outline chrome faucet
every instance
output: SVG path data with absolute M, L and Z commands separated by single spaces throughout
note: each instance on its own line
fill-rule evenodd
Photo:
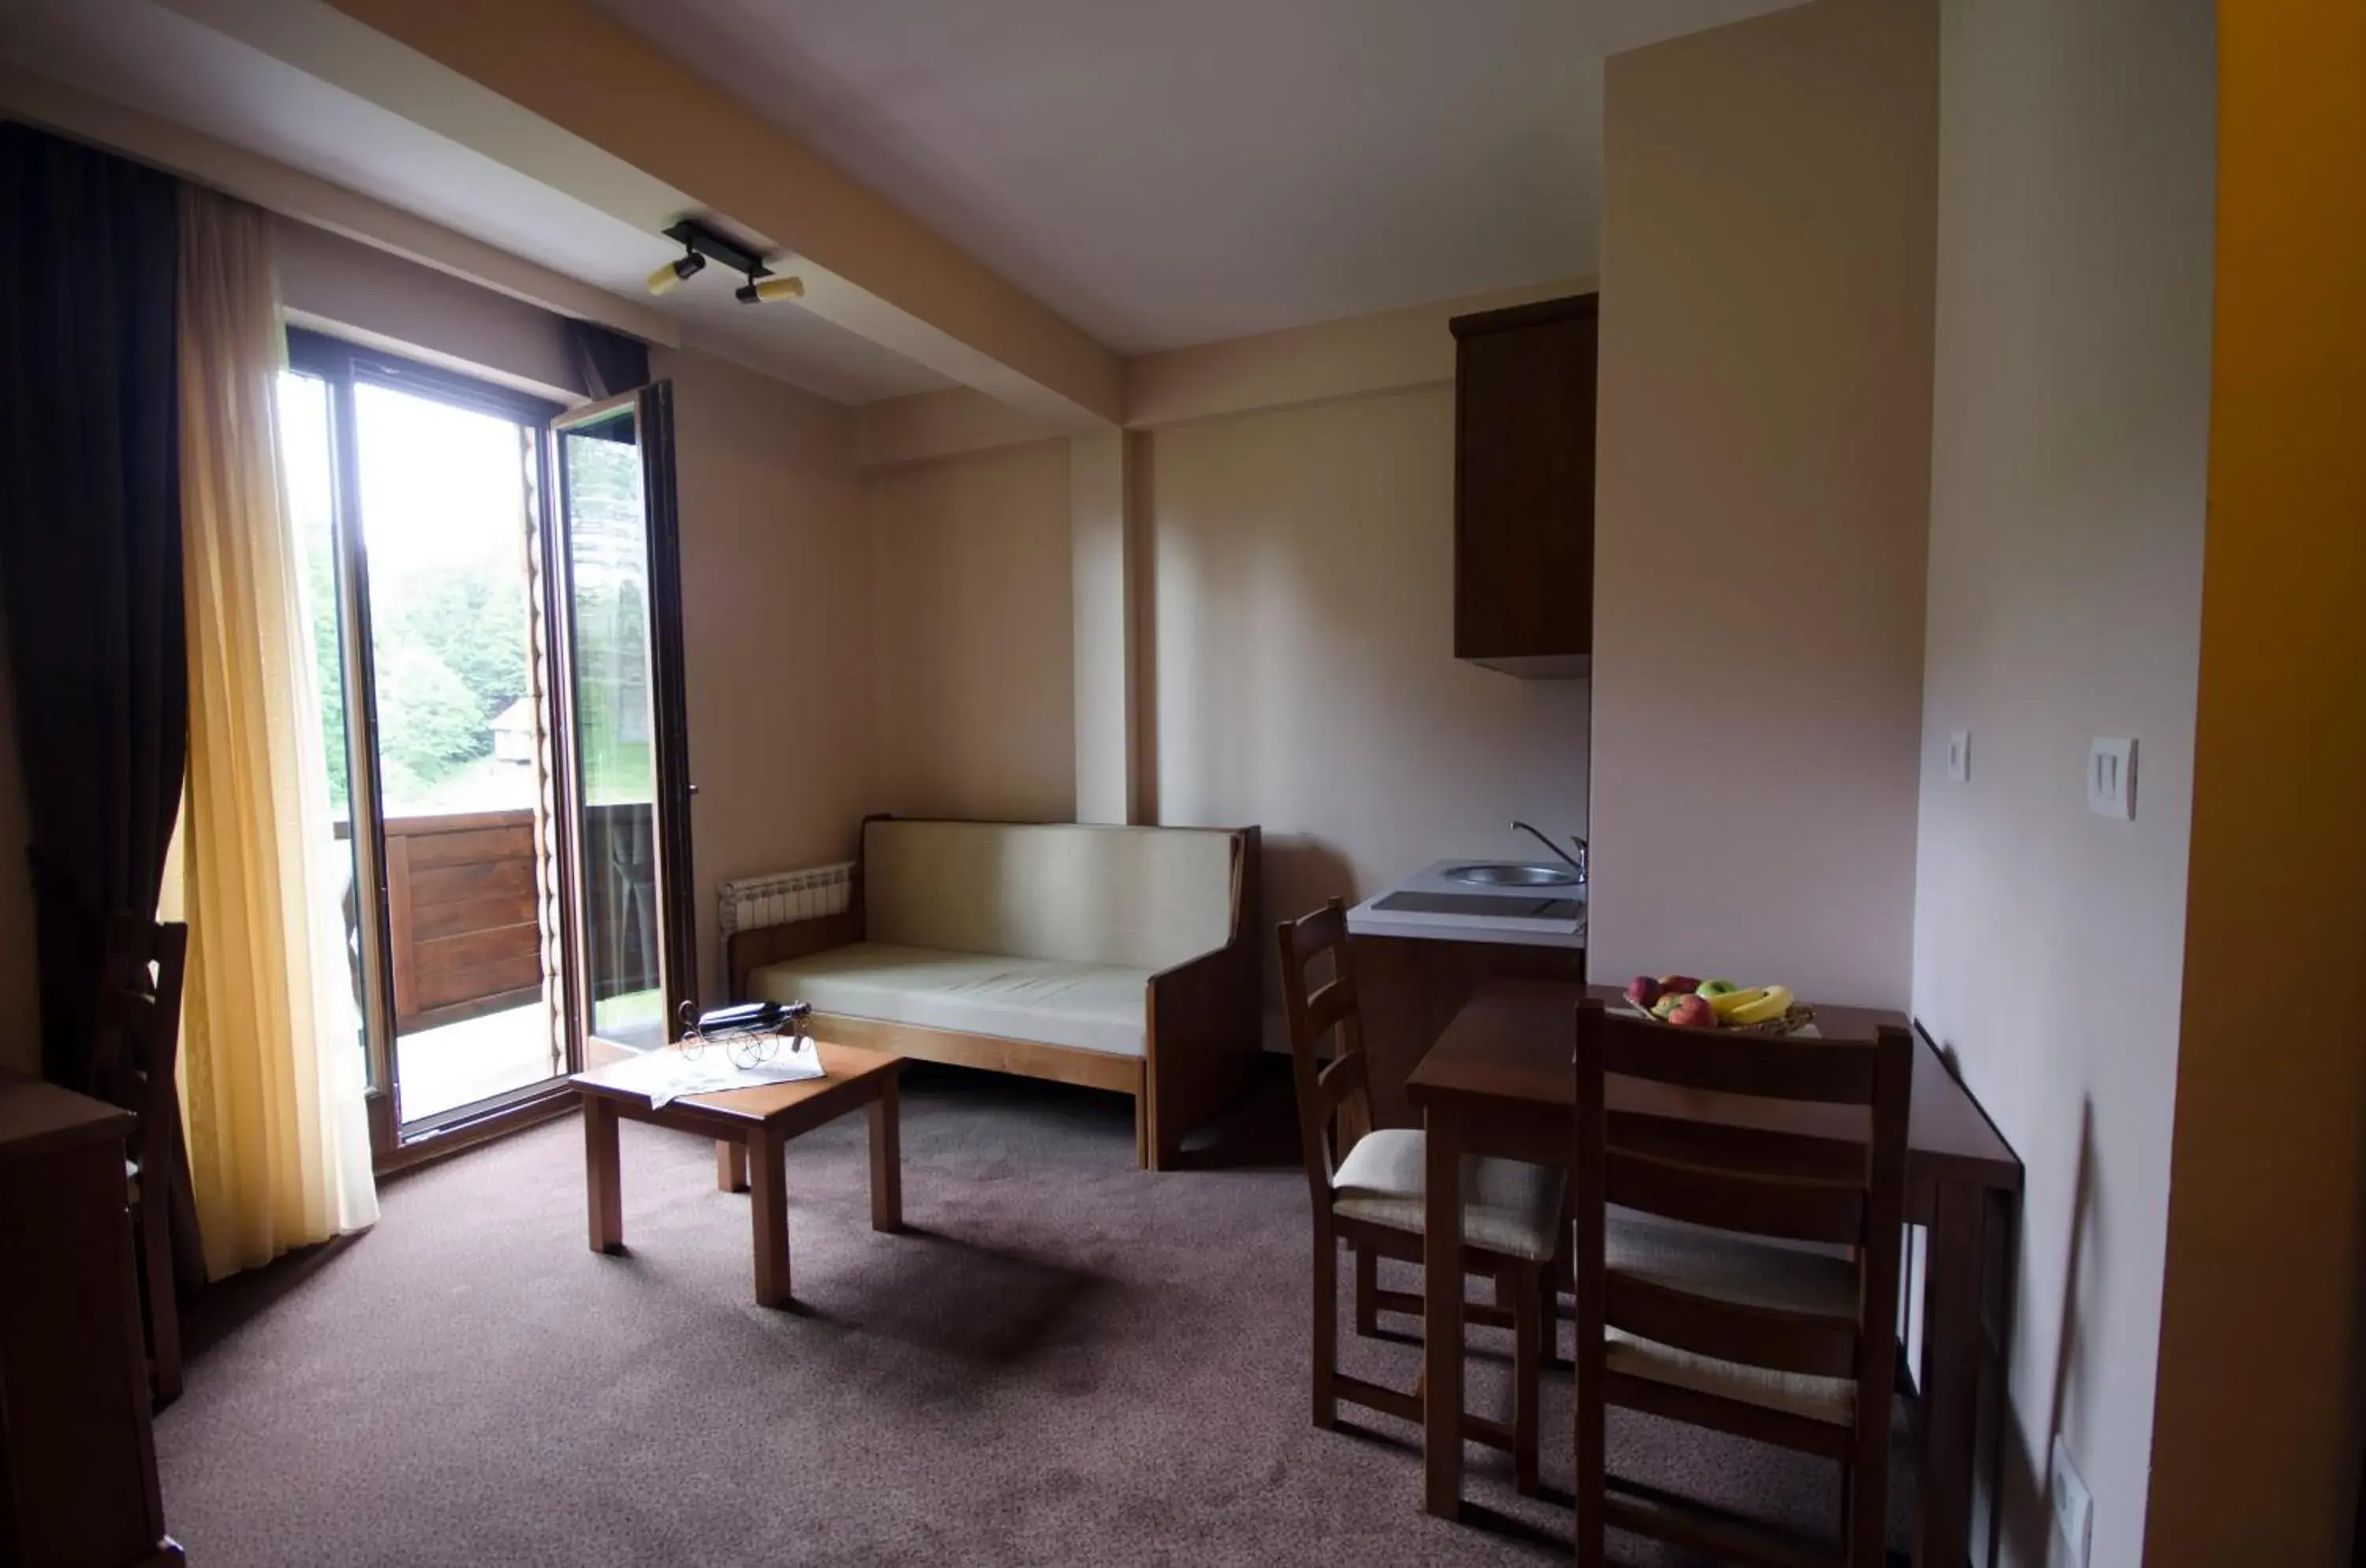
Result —
M 1587 840 L 1574 835 L 1571 837 L 1578 853 L 1573 856 L 1561 849 L 1550 837 L 1528 823 L 1515 818 L 1510 825 L 1514 830 L 1524 831 L 1533 836 L 1553 854 L 1574 869 L 1580 885 L 1587 884 L 1589 852 Z

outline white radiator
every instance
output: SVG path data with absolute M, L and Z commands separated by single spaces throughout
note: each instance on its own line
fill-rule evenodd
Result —
M 854 863 L 849 862 L 725 882 L 718 886 L 720 931 L 727 938 L 739 931 L 758 929 L 844 912 L 850 905 Z

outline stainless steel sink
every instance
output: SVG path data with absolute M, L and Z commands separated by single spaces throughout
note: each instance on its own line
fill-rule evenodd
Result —
M 1442 874 L 1446 878 L 1472 886 L 1526 887 L 1573 886 L 1580 878 L 1572 867 L 1539 863 L 1482 863 L 1448 867 Z

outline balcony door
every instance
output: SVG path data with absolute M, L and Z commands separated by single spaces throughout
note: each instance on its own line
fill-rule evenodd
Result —
M 608 1038 L 626 1045 L 664 1039 L 670 983 L 691 971 L 668 947 L 685 925 L 671 874 L 687 878 L 686 852 L 668 841 L 687 821 L 672 806 L 683 769 L 669 464 L 650 462 L 645 430 L 667 434 L 665 394 L 569 416 L 538 399 L 309 333 L 293 332 L 281 409 L 283 460 L 302 539 L 341 862 L 348 870 L 347 931 L 377 1150 L 383 1164 L 422 1141 L 532 1113 Z M 603 433 L 598 451 L 576 457 L 586 427 Z
M 659 384 L 569 413 L 555 422 L 555 582 L 565 628 L 562 727 L 570 739 L 567 781 L 578 972 L 571 978 L 587 1060 L 594 1065 L 673 1039 L 695 988 L 694 929 L 690 900 L 689 780 L 682 681 L 678 553 L 674 518 L 670 387 Z

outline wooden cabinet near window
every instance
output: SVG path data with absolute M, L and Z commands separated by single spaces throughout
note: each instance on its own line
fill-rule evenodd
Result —
M 1457 342 L 1456 657 L 1527 679 L 1581 676 L 1590 672 L 1593 592 L 1594 441 L 1598 295 L 1584 295 L 1460 317 L 1449 322 Z
M 151 1423 L 149 1379 L 138 1303 L 126 1171 L 126 1141 L 134 1122 L 129 1111 L 0 1069 L 0 1564 L 86 1568 L 162 1568 L 183 1562 L 181 1549 L 164 1535 Z

